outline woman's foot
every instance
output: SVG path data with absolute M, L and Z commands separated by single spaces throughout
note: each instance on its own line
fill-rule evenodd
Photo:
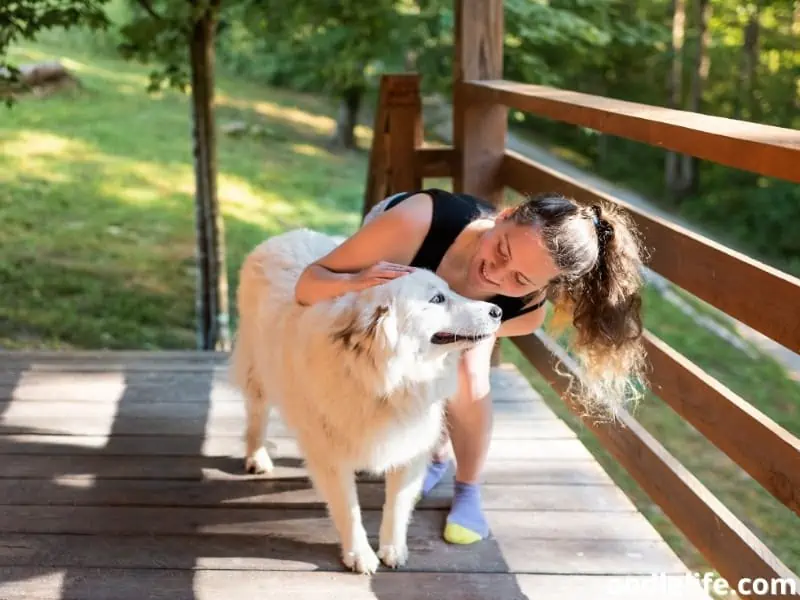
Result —
M 482 512 L 480 493 L 480 488 L 478 484 L 469 484 L 456 481 L 454 495 L 444 532 L 444 539 L 448 542 L 454 544 L 471 544 L 479 541 L 488 536 L 489 532 L 488 524 Z
M 450 465 L 450 460 L 440 461 L 435 460 L 429 463 L 426 474 L 424 479 L 421 493 L 421 497 L 425 497 L 439 483 L 446 473 Z

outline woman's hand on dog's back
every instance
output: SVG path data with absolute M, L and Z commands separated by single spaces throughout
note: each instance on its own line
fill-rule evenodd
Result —
M 432 216 L 432 203 L 428 195 L 418 194 L 407 199 L 392 209 L 381 214 L 365 225 L 326 256 L 307 267 L 300 276 L 295 289 L 295 297 L 298 303 L 307 305 L 390 281 L 395 278 L 411 272 L 413 268 L 409 266 L 429 229 Z
M 411 272 L 415 269 L 409 266 L 385 261 L 379 261 L 379 262 L 351 275 L 351 279 L 357 290 L 363 289 L 384 283 Z

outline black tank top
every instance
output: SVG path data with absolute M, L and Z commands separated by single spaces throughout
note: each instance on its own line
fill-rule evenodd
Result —
M 414 192 L 407 192 L 396 196 L 387 203 L 385 210 L 389 210 L 405 199 L 417 193 L 425 193 L 431 197 L 433 208 L 430 228 L 410 265 L 436 272 L 444 255 L 457 237 L 469 223 L 478 218 L 494 215 L 496 211 L 490 204 L 479 198 L 463 193 L 454 194 L 440 189 L 432 188 Z M 502 322 L 540 308 L 546 300 L 537 303 L 526 308 L 525 298 L 511 297 L 498 294 L 487 300 L 501 307 L 503 313 Z

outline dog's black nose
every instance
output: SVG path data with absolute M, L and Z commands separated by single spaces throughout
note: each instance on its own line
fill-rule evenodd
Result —
M 502 310 L 499 306 L 493 305 L 492 305 L 489 311 L 490 317 L 491 317 L 496 320 L 500 320 L 502 316 Z

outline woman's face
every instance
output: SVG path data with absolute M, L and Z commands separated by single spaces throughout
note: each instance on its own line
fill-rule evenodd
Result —
M 504 295 L 514 297 L 521 297 L 543 288 L 560 273 L 550 255 L 542 239 L 540 230 L 532 225 L 521 225 L 499 217 L 494 226 L 482 233 L 477 249 L 469 266 L 468 281 L 471 288 L 480 293 Z

